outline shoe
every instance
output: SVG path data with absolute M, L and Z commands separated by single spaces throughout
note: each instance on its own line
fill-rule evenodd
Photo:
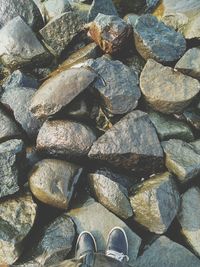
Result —
M 84 231 L 79 235 L 76 245 L 75 250 L 75 258 L 79 259 L 80 258 L 90 253 L 98 252 L 97 251 L 97 245 L 94 237 L 90 232 Z
M 128 252 L 128 242 L 127 237 L 125 232 L 122 228 L 118 227 L 114 227 L 109 234 L 107 243 L 106 252 L 105 251 L 106 256 L 113 258 L 121 262 L 127 262 L 129 261 Z

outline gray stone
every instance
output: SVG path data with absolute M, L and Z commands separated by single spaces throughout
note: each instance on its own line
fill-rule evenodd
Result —
M 177 213 L 179 208 L 180 200 L 178 191 L 170 173 L 168 172 L 154 176 L 142 183 L 133 196 L 130 196 L 130 202 L 133 209 L 134 215 L 134 219 L 139 223 L 150 231 L 157 234 L 161 234 L 165 233 L 171 224 Z
M 25 150 L 23 142 L 21 140 L 13 139 L 14 140 L 7 141 L 1 144 L 0 145 L 0 197 L 11 195 L 15 193 L 19 190 L 19 186 L 22 181 L 22 166 L 24 165 L 25 161 Z
M 183 113 L 183 115 L 186 121 L 192 125 L 196 130 L 200 130 L 200 110 L 194 109 L 193 108 L 191 109 L 190 108 L 186 109 Z
M 140 84 L 141 90 L 144 95 L 146 100 L 152 107 L 154 109 L 163 113 L 168 113 L 166 114 L 175 113 L 179 113 L 183 111 L 191 102 L 195 96 L 199 93 L 200 89 L 200 84 L 198 80 L 192 78 L 172 69 L 172 68 L 164 66 L 149 58 L 141 74 L 140 79 Z
M 139 17 L 139 15 L 132 13 L 127 14 L 124 18 L 124 19 L 128 24 L 132 25 L 133 29 L 134 29 L 136 24 Z
M 132 56 L 128 58 L 127 57 L 126 65 L 136 73 L 137 73 L 138 77 L 139 77 L 146 63 L 146 61 L 138 54 L 136 54 Z
M 196 153 L 200 154 L 200 139 L 198 139 L 190 143 L 190 146 L 191 144 Z
M 45 18 L 48 23 L 51 19 L 52 19 L 62 14 L 63 13 L 67 12 L 72 10 L 72 8 L 68 0 L 46 0 L 48 1 L 44 1 L 43 6 L 44 4 L 44 8 Z
M 155 129 L 152 124 L 147 114 L 143 112 L 138 110 L 139 111 L 134 111 L 128 114 L 111 128 L 94 143 L 89 153 L 90 158 L 102 160 L 110 163 L 118 167 L 120 167 L 134 171 L 144 171 L 144 165 L 146 172 L 153 172 L 160 169 L 163 165 L 163 152 L 160 145 Z
M 134 32 L 135 44 L 137 50 L 144 59 L 153 59 L 161 63 L 168 63 L 176 61 L 183 55 L 186 49 L 186 42 L 184 38 L 181 33 L 178 33 L 173 29 L 167 26 L 162 22 L 158 21 L 158 19 L 151 15 L 144 15 L 139 17 L 134 28 Z

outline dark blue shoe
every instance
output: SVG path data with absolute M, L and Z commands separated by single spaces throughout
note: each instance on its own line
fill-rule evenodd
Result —
M 79 235 L 79 236 L 77 240 L 75 251 L 75 258 L 79 259 L 80 258 L 87 255 L 88 254 L 97 252 L 97 245 L 94 237 L 90 232 L 84 231 Z

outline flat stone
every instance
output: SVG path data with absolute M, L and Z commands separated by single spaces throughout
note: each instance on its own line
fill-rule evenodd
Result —
M 34 33 L 28 25 L 24 22 L 22 18 L 18 16 L 7 23 L 0 31 L 1 46 L 0 47 L 0 56 L 1 60 L 6 67 L 13 69 L 30 65 L 44 64 L 49 57 L 49 53 L 45 49 L 39 41 Z
M 24 239 L 28 234 L 32 228 L 36 217 L 36 213 L 37 207 L 33 201 L 32 197 L 30 193 L 21 193 L 21 194 L 12 198 L 5 200 L 0 200 L 0 264 L 3 266 L 7 266 L 7 264 L 12 264 L 19 258 L 23 251 L 23 243 L 22 243 Z
M 196 48 L 189 49 L 177 63 L 175 66 L 175 69 L 187 75 L 197 79 L 200 79 L 200 47 L 196 47 Z
M 165 161 L 166 166 L 169 170 L 170 171 L 176 175 L 180 182 L 184 183 L 194 178 L 200 174 L 200 154 L 199 154 L 194 150 L 192 145 L 181 140 L 173 139 L 170 140 L 162 143 L 166 158 Z
M 64 161 L 53 159 L 44 159 L 36 164 L 32 170 L 29 177 L 29 185 L 32 192 L 34 196 L 42 202 L 51 206 L 62 209 L 67 209 L 72 196 L 74 191 L 74 188 L 79 178 L 82 171 L 80 167 L 70 163 Z
M 11 195 L 15 193 L 19 190 L 19 186 L 22 181 L 22 176 L 21 178 L 22 172 L 22 168 L 24 164 L 25 162 L 25 150 L 23 142 L 21 140 L 13 139 L 14 140 L 7 141 L 1 144 L 0 145 L 0 198 L 6 196 Z M 23 165 L 22 164 L 23 161 Z
M 75 122 L 70 121 L 58 120 L 53 121 L 46 121 L 41 128 L 38 135 L 37 140 L 37 149 L 54 155 L 63 155 L 69 157 L 75 157 L 86 156 L 90 149 L 93 143 L 96 139 L 94 132 L 87 126 L 83 124 Z
M 80 203 L 76 203 L 72 208 L 68 214 L 73 220 L 77 228 L 76 228 L 79 235 L 83 231 L 89 231 L 93 234 L 96 239 L 97 243 L 98 251 L 104 253 L 106 245 L 106 241 L 109 233 L 112 228 L 118 226 L 123 228 L 126 232 L 128 240 L 129 246 L 129 252 L 128 254 L 130 258 L 129 263 L 132 266 L 137 256 L 141 241 L 140 237 L 133 232 L 125 223 L 116 216 L 110 212 L 100 204 L 96 202 L 92 198 L 88 198 Z
M 166 172 L 165 173 L 154 176 L 142 183 L 138 189 L 133 196 L 130 196 L 130 202 L 133 209 L 134 215 L 134 219 L 139 223 L 150 231 L 157 234 L 161 234 L 165 233 L 171 224 L 177 213 L 179 208 L 180 200 L 178 191 L 170 173 Z
M 164 66 L 151 59 L 147 61 L 147 62 L 141 74 L 140 79 L 140 86 L 143 93 L 147 102 L 152 106 L 152 108 L 163 113 L 168 113 L 166 114 L 175 113 L 181 113 L 191 102 L 195 96 L 199 93 L 200 89 L 200 84 L 197 80 L 192 78 L 172 69 L 172 68 Z
M 46 118 L 49 116 L 54 114 L 59 111 L 73 100 L 76 96 L 89 87 L 97 76 L 94 72 L 85 68 L 71 68 L 73 69 L 68 69 L 51 78 L 44 82 L 34 95 L 34 96 L 31 102 L 30 109 L 34 115 L 38 118 Z
M 143 255 L 138 258 L 135 265 L 137 267 L 167 267 L 171 266 L 176 267 L 185 267 L 198 266 L 200 265 L 200 261 L 197 257 L 184 247 L 183 246 L 172 241 L 166 237 L 162 236 L 156 240 L 143 254 Z
M 96 141 L 93 145 L 89 153 L 90 158 L 102 160 L 110 163 L 118 167 L 120 167 L 134 171 L 144 171 L 144 165 L 146 172 L 151 172 L 160 169 L 163 165 L 163 154 L 155 129 L 152 124 L 147 114 L 143 112 L 138 110 L 132 112 L 127 115 L 117 123 Z
M 44 8 L 45 18 L 47 22 L 48 22 L 54 18 L 62 14 L 63 13 L 67 12 L 72 10 L 72 8 L 68 0 L 46 0 L 48 1 L 44 1 L 43 6 L 44 4 Z
M 102 105 L 105 110 L 109 113 L 114 115 L 119 114 L 123 114 L 131 111 L 137 107 L 138 101 L 141 96 L 139 85 L 139 81 L 136 73 L 124 64 L 117 60 L 111 60 L 105 57 L 102 57 L 95 60 L 88 60 L 86 64 L 92 68 L 100 77 L 94 84 L 94 86 L 100 96 Z
M 149 15 L 143 15 L 138 18 L 136 24 L 134 28 L 134 32 L 135 44 L 137 50 L 144 59 L 146 60 L 151 58 L 161 63 L 170 63 L 178 60 L 184 53 L 186 49 L 186 42 L 184 38 L 181 33 L 178 33 L 173 29 L 167 26 L 162 22 L 158 21 L 156 17 Z

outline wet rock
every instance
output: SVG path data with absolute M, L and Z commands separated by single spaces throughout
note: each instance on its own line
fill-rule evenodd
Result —
M 48 152 L 49 154 L 62 155 L 69 157 L 75 157 L 86 156 L 90 149 L 93 143 L 96 139 L 94 132 L 87 126 L 80 123 L 70 121 L 59 120 L 55 121 L 46 121 L 41 128 L 38 135 L 37 140 L 37 148 L 41 151 Z
M 63 13 L 67 12 L 72 10 L 72 8 L 68 0 L 46 0 L 48 1 L 44 1 L 43 6 L 44 4 L 44 8 L 45 18 L 48 23 L 51 19 L 52 19 L 62 14 Z
M 80 18 L 76 12 L 72 11 L 68 11 L 68 12 L 63 13 L 60 15 L 51 20 L 45 27 L 40 30 L 40 33 L 45 42 L 48 46 L 48 47 L 55 56 L 59 56 L 61 53 L 67 46 L 78 33 L 82 30 L 83 24 L 82 20 Z
M 22 176 L 21 178 L 23 166 L 25 163 L 25 150 L 23 142 L 21 140 L 13 139 L 0 144 L 0 198 L 6 196 L 11 195 L 17 192 L 22 181 Z
M 149 114 L 149 117 L 155 127 L 159 137 L 161 141 L 163 141 L 171 139 L 180 139 L 184 141 L 192 141 L 194 140 L 194 136 L 193 133 L 190 128 L 185 122 L 179 121 L 170 116 L 155 112 L 151 111 Z
M 119 114 L 123 114 L 129 112 L 135 108 L 136 108 L 139 99 L 141 95 L 138 78 L 136 73 L 128 67 L 119 61 L 118 60 L 114 61 L 109 59 L 105 57 L 102 57 L 95 60 L 88 60 L 86 64 L 92 68 L 96 72 L 100 75 L 100 78 L 95 81 L 94 86 L 97 91 L 100 97 L 102 105 L 107 112 L 114 115 Z
M 151 232 L 158 234 L 162 234 L 167 231 L 178 211 L 179 207 L 179 194 L 177 190 L 174 182 L 170 173 L 167 172 L 162 174 L 157 175 L 143 182 L 134 195 L 130 197 L 130 202 L 135 216 L 135 220 L 146 228 Z
M 10 88 L 4 92 L 1 98 L 1 102 L 5 105 L 7 106 L 13 111 L 16 121 L 20 123 L 22 127 L 28 135 L 31 138 L 35 138 L 42 124 L 42 121 L 37 120 L 29 110 L 29 105 L 30 107 L 31 100 L 35 92 L 35 89 L 24 87 L 13 87 L 11 88 Z
M 163 22 L 159 22 L 157 18 L 151 15 L 144 15 L 139 17 L 134 28 L 134 32 L 135 44 L 137 50 L 140 54 L 146 60 L 150 58 L 155 60 L 161 63 L 168 63 L 176 61 L 183 55 L 186 49 L 186 42 L 184 38 L 181 33 L 178 33 L 173 29 L 167 26 Z
M 180 182 L 184 183 L 194 178 L 200 174 L 200 154 L 196 153 L 191 144 L 181 141 L 183 140 L 172 139 L 170 140 L 162 143 L 166 158 L 165 161 L 166 166 L 169 170 L 170 171 L 176 175 Z
M 183 56 L 177 63 L 175 66 L 176 69 L 181 72 L 187 75 L 197 79 L 200 79 L 200 47 L 196 47 L 198 48 L 193 48 L 187 51 Z
M 82 171 L 80 167 L 70 163 L 64 161 L 53 159 L 44 159 L 36 164 L 33 169 L 31 173 L 29 178 L 29 182 L 30 188 L 34 196 L 42 202 L 51 206 L 62 209 L 67 209 L 71 198 L 74 191 L 74 188 L 79 178 Z
M 49 116 L 54 114 L 59 111 L 68 104 L 79 94 L 87 88 L 93 82 L 97 75 L 92 71 L 85 68 L 71 68 L 73 69 L 68 69 L 49 79 L 44 83 L 42 85 L 39 89 L 35 94 L 32 100 L 31 104 L 30 109 L 34 115 L 38 118 L 45 118 Z
M 133 111 L 127 115 L 117 123 L 96 141 L 93 145 L 89 153 L 90 158 L 102 160 L 110 163 L 118 167 L 122 167 L 134 171 L 144 171 L 144 165 L 146 172 L 151 172 L 157 170 L 161 168 L 163 163 L 163 154 L 155 129 L 150 121 L 147 114 L 141 111 Z
M 77 228 L 77 232 L 79 233 L 82 231 L 89 231 L 93 233 L 96 239 L 99 252 L 104 252 L 106 244 L 107 237 L 111 229 L 116 226 L 122 227 L 126 232 L 128 238 L 129 248 L 129 253 L 130 257 L 129 264 L 132 265 L 137 256 L 141 241 L 140 237 L 133 232 L 125 223 L 97 202 L 95 202 L 92 198 L 88 198 L 88 199 L 76 204 L 76 206 L 73 206 L 69 213 L 69 215 L 74 221 Z
M 181 232 L 184 237 L 190 246 L 197 255 L 200 255 L 199 238 L 200 240 L 200 212 L 199 214 L 200 206 L 200 192 L 199 188 L 195 187 L 191 188 L 182 195 L 181 203 L 181 207 L 178 215 L 178 219 L 181 226 Z
M 88 33 L 91 38 L 96 42 L 105 53 L 113 54 L 117 53 L 121 51 L 126 47 L 129 40 L 132 36 L 132 27 L 123 20 L 117 16 L 112 16 L 106 15 L 99 13 L 96 17 L 94 21 L 87 25 L 89 30 Z
M 24 22 L 22 18 L 18 16 L 7 23 L 0 31 L 1 46 L 0 47 L 0 58 L 4 65 L 11 69 L 13 69 L 29 65 L 40 64 L 44 64 L 49 57 L 49 53 L 45 49 L 39 41 L 36 36 L 32 31 L 30 27 Z
M 37 207 L 32 198 L 30 193 L 22 193 L 19 195 L 14 197 L 7 200 L 1 200 L 0 203 L 0 259 L 0 263 L 3 267 L 7 264 L 12 264 L 19 258 L 22 253 L 23 249 L 23 241 L 30 231 L 33 226 L 35 220 Z
M 199 93 L 200 89 L 200 84 L 197 80 L 176 71 L 169 67 L 164 66 L 151 59 L 147 61 L 147 62 L 141 74 L 140 79 L 140 84 L 142 92 L 144 95 L 146 100 L 152 107 L 154 109 L 163 113 L 168 113 L 166 114 L 175 113 L 179 113 L 183 111 L 191 102 L 195 96 Z
M 89 176 L 90 185 L 95 195 L 95 196 L 99 203 L 100 203 L 104 206 L 109 210 L 118 216 L 124 219 L 128 219 L 129 217 L 133 216 L 133 212 L 128 198 L 128 193 L 127 189 L 118 183 L 112 180 L 108 177 L 104 175 L 97 172 L 95 173 L 90 173 Z
M 200 261 L 197 257 L 184 247 L 183 246 L 172 241 L 166 237 L 162 236 L 156 240 L 143 254 L 143 255 L 138 258 L 135 264 L 136 267 L 151 267 L 149 266 L 156 267 L 167 267 L 171 266 L 176 267 L 187 267 L 196 266 L 200 265 Z

